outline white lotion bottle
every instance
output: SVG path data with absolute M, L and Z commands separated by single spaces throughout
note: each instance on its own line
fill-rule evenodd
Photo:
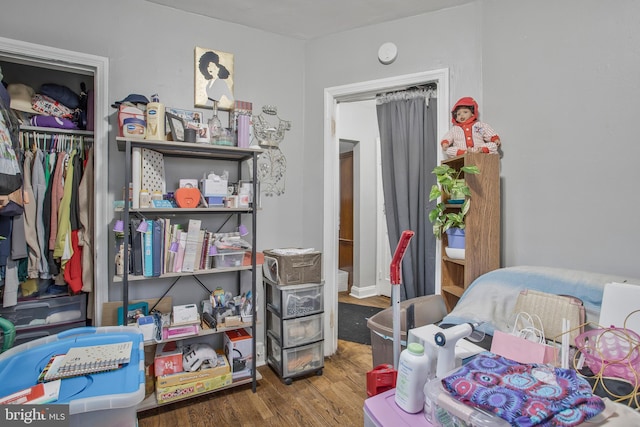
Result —
M 146 132 L 146 139 L 161 140 L 165 140 L 165 108 L 164 104 L 160 103 L 157 95 L 152 95 L 152 102 L 148 103 L 146 109 L 146 122 L 147 127 Z
M 423 345 L 417 343 L 410 343 L 406 349 L 402 351 L 399 358 L 395 397 L 395 401 L 398 406 L 406 412 L 411 413 L 417 413 L 423 410 L 425 398 L 424 391 L 424 386 L 429 377 L 429 357 L 425 354 Z

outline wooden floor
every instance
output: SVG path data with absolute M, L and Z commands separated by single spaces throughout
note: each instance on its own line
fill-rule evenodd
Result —
M 382 308 L 386 308 L 391 306 L 391 302 L 389 297 L 381 296 L 377 296 L 368 298 L 360 299 L 351 296 L 346 292 L 340 292 L 338 295 L 338 301 L 348 303 L 362 305 L 377 307 Z
M 139 413 L 138 422 L 139 427 L 239 426 L 362 426 L 364 422 L 363 407 L 366 397 L 366 372 L 373 368 L 371 346 L 339 340 L 337 352 L 326 359 L 322 375 L 317 376 L 313 374 L 295 379 L 291 385 L 286 385 L 268 365 L 257 368 L 262 377 L 258 382 L 256 394 L 252 392 L 250 385 L 230 389 Z M 389 307 L 389 298 L 381 297 L 359 300 L 342 293 L 338 301 L 383 307 Z

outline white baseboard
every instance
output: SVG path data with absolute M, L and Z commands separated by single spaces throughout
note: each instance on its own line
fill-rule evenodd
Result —
M 361 287 L 352 286 L 350 296 L 360 299 L 375 296 L 377 296 L 377 288 L 374 284 L 373 286 Z

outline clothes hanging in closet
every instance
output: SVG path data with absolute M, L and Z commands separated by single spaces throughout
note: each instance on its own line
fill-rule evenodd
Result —
M 29 203 L 25 204 L 24 214 L 14 216 L 8 224 L 0 219 L 0 227 L 5 226 L 5 230 L 11 237 L 0 246 L 0 266 L 4 266 L 0 271 L 4 276 L 4 306 L 16 305 L 20 284 L 24 295 L 28 288 L 27 283 L 33 283 L 37 279 L 55 279 L 55 285 L 68 285 L 70 293 L 89 292 L 93 291 L 93 179 L 93 147 L 85 148 L 81 137 L 44 134 L 26 131 L 21 137 L 20 164 L 25 179 L 24 192 Z

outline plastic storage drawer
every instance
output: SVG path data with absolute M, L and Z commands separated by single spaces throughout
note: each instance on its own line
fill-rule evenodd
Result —
M 16 331 L 16 337 L 13 345 L 14 347 L 34 340 L 55 335 L 66 330 L 75 328 L 84 327 L 86 326 L 86 321 L 81 321 L 79 322 L 69 323 L 61 325 L 44 326 L 40 327 L 24 328 Z M 0 337 L 0 347 L 3 343 L 3 337 Z
M 86 320 L 86 294 L 79 294 L 72 296 L 68 296 L 45 298 L 21 301 L 15 306 L 0 309 L 0 316 L 6 318 L 14 324 L 19 334 L 20 329 L 41 328 L 45 326 L 64 324 Z
M 269 281 L 265 280 L 270 285 L 267 297 L 267 303 L 277 312 L 281 314 L 283 319 L 304 316 L 319 313 L 323 311 L 323 283 L 313 283 L 298 285 L 276 285 Z
M 277 314 L 268 309 L 267 325 L 268 331 L 270 331 L 277 340 L 281 343 L 282 347 L 293 347 L 321 340 L 323 340 L 323 313 L 299 318 L 285 320 L 281 320 Z M 284 331 L 282 333 L 281 326 Z
M 221 268 L 238 267 L 243 265 L 243 261 L 245 252 L 229 252 L 225 253 L 220 253 L 213 256 L 213 264 L 214 268 Z
M 324 356 L 323 341 L 311 344 L 288 349 L 281 347 L 276 338 L 268 333 L 268 361 L 280 374 L 282 378 L 288 378 L 303 374 L 313 370 L 320 371 L 324 365 Z

